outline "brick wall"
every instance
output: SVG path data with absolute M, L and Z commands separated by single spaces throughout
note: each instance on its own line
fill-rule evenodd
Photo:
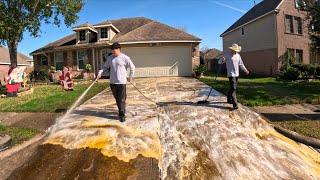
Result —
M 307 63 L 306 64 L 310 62 L 310 43 L 311 43 L 308 32 L 308 23 L 309 23 L 306 19 L 306 12 L 304 11 L 299 10 L 295 7 L 295 3 L 294 0 L 284 0 L 284 1 L 280 7 L 280 10 L 277 16 L 278 48 L 278 57 L 279 57 L 284 54 L 287 50 L 287 48 L 294 49 L 299 49 L 303 50 L 303 63 Z M 302 21 L 303 32 L 302 35 L 291 34 L 287 34 L 286 32 L 285 19 L 285 14 L 293 16 L 300 17 L 301 17 Z
M 4 83 L 4 78 L 7 74 L 9 69 L 9 65 L 0 65 L 0 80 L 2 83 L 3 85 Z
M 196 67 L 195 66 L 200 64 L 200 56 L 199 43 L 195 43 L 197 44 L 192 44 L 192 68 Z
M 240 53 L 242 58 L 245 65 L 251 73 L 256 74 L 272 76 L 278 72 L 278 66 L 277 49 L 275 48 L 273 49 L 260 50 L 256 51 L 242 52 Z

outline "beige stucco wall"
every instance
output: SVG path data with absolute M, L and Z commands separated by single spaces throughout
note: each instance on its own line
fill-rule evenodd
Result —
M 241 28 L 238 29 L 230 33 L 226 34 L 223 38 L 223 50 L 225 51 L 232 43 L 236 43 L 242 46 L 243 52 L 260 50 L 276 48 L 277 47 L 276 38 L 276 34 L 275 17 L 274 13 L 272 13 L 258 20 L 243 26 L 244 30 L 244 35 L 241 34 Z

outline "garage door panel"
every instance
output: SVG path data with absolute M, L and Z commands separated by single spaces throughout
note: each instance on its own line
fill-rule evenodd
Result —
M 123 52 L 129 56 L 132 60 L 136 67 L 136 71 L 135 76 L 138 77 L 146 77 L 169 76 L 190 76 L 192 69 L 191 51 L 191 47 L 187 46 L 175 46 L 173 47 L 137 47 L 123 48 Z

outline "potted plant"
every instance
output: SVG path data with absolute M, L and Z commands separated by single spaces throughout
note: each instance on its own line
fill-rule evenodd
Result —
M 83 74 L 84 79 L 89 80 L 87 79 L 91 79 L 92 74 L 91 76 L 92 72 L 92 65 L 90 64 L 86 64 L 85 66 L 85 70 Z
M 200 65 L 195 66 L 193 70 L 195 74 L 195 77 L 198 78 L 202 77 L 204 72 L 208 71 L 207 70 L 206 66 L 202 64 Z

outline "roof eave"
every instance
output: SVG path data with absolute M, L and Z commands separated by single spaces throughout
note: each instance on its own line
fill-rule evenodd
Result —
M 201 43 L 201 39 L 199 40 L 158 40 L 150 41 L 152 40 L 148 41 L 129 41 L 119 42 L 119 44 L 137 44 L 152 43 Z
M 86 30 L 88 29 L 96 33 L 98 33 L 96 29 L 90 28 L 92 27 L 86 26 L 88 27 L 84 27 L 74 28 L 72 29 L 73 31 Z
M 94 28 L 98 28 L 107 27 L 111 27 L 117 32 L 115 33 L 119 33 L 121 31 L 112 24 L 106 24 L 104 25 L 98 25 L 94 26 Z

